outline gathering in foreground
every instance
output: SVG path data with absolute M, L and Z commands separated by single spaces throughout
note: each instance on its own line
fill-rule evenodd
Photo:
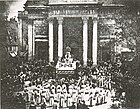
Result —
M 73 75 L 65 75 L 65 77 L 57 77 L 53 75 L 55 74 L 53 66 L 48 64 L 47 65 L 46 61 L 29 61 L 23 64 L 17 65 L 13 67 L 4 74 L 3 75 L 2 83 L 4 83 L 3 87 L 1 88 L 7 88 L 7 90 L 3 90 L 2 94 L 4 94 L 6 100 L 10 100 L 11 104 L 10 103 L 10 107 L 14 107 L 11 109 L 59 109 L 63 108 L 74 109 L 86 109 L 96 107 L 104 104 L 108 104 L 111 105 L 111 103 L 115 103 L 115 92 L 114 88 L 111 88 L 110 83 L 106 84 L 104 83 L 107 81 L 99 81 L 99 75 L 107 77 L 109 70 L 111 67 L 110 65 L 106 63 L 102 64 L 98 67 L 95 68 L 95 67 L 90 70 L 84 68 L 84 70 L 81 70 L 81 73 L 76 73 Z M 121 100 L 125 102 L 125 93 L 121 93 Z M 117 103 L 118 106 L 121 103 Z M 95 75 L 96 73 L 96 77 L 95 79 Z
M 24 90 L 16 95 L 17 98 L 21 96 L 24 100 L 26 103 L 30 103 L 30 107 L 41 107 L 41 109 L 49 107 L 52 107 L 56 109 L 62 108 L 79 109 L 88 109 L 88 107 L 92 107 L 94 106 L 103 104 L 109 102 L 109 98 L 111 97 L 111 93 L 109 89 L 105 89 L 97 87 L 93 84 L 88 81 L 81 80 L 80 79 L 76 81 L 72 79 L 69 82 L 63 78 L 62 79 L 57 81 L 52 79 L 50 79 L 46 81 L 44 81 L 40 84 L 37 83 L 37 84 L 33 82 L 34 83 L 27 82 L 29 83 L 24 84 Z M 77 84 L 81 81 L 81 82 L 79 85 Z

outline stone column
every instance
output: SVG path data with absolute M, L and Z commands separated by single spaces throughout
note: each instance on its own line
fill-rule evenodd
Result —
M 49 21 L 49 62 L 52 62 L 53 60 L 53 18 L 50 18 Z
M 97 65 L 97 18 L 93 18 L 93 34 L 92 47 L 92 60 L 94 65 Z
M 23 43 L 22 32 L 22 19 L 20 17 L 18 20 L 18 35 L 19 39 L 20 43 L 19 41 L 21 47 L 23 47 Z
M 33 24 L 34 26 L 34 21 L 33 20 L 29 20 L 28 23 L 28 58 L 31 59 L 32 59 L 34 55 L 34 51 L 35 47 L 34 49 L 35 45 L 35 44 L 34 40 L 35 42 L 34 37 L 34 28 Z
M 34 25 L 35 22 L 33 20 L 32 27 L 33 27 L 32 30 L 33 38 L 32 36 L 33 44 L 32 46 L 34 47 L 32 47 L 33 53 L 33 58 L 35 55 L 35 23 Z
M 63 17 L 59 17 L 57 18 L 58 20 L 58 57 L 62 57 L 63 55 L 63 29 L 62 25 L 63 21 Z
M 83 65 L 86 66 L 87 64 L 87 59 L 88 45 L 88 17 L 84 17 L 82 18 L 83 22 Z

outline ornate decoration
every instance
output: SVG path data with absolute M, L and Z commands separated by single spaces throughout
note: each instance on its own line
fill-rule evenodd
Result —
M 71 48 L 69 46 L 67 47 L 66 48 L 66 52 L 71 52 Z
M 63 17 L 57 17 L 58 23 L 61 24 L 63 23 Z
M 53 17 L 49 17 L 48 19 L 49 23 L 53 23 L 54 18 Z
M 76 69 L 76 61 L 74 61 L 70 53 L 71 49 L 72 48 L 68 47 L 66 49 L 66 53 L 63 59 L 60 60 L 60 58 L 56 66 L 57 69 L 60 70 L 72 70 Z
M 83 23 L 87 23 L 89 18 L 90 17 L 82 17 Z

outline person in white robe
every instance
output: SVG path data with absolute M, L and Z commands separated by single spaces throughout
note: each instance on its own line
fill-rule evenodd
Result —
M 45 91 L 45 97 L 47 105 L 49 105 L 50 92 L 50 88 L 48 86 L 44 86 L 43 90 Z
M 62 90 L 63 92 L 67 92 L 67 89 L 66 84 L 63 84 L 62 86 Z
M 70 95 L 72 96 L 73 88 L 73 86 L 71 85 L 69 85 L 68 90 Z
M 63 106 L 66 107 L 67 107 L 67 90 L 63 91 L 64 98 L 64 102 Z
M 86 89 L 85 92 L 84 98 L 85 104 L 89 106 L 90 104 L 89 98 L 89 94 L 90 94 L 88 89 Z
M 46 91 L 43 90 L 41 94 L 41 103 L 45 103 L 47 106 L 46 97 Z
M 34 93 L 35 100 L 36 104 L 39 104 L 41 102 L 40 97 L 40 95 L 39 90 L 35 90 Z
M 72 105 L 72 96 L 68 91 L 67 96 L 67 107 L 73 106 Z
M 51 87 L 51 91 L 54 95 L 56 93 L 55 88 L 56 88 L 55 85 L 52 85 Z
M 82 99 L 81 91 L 79 91 L 77 97 L 77 103 L 81 103 Z
M 30 90 L 30 102 L 36 103 L 35 102 L 35 95 L 34 97 L 35 94 L 33 90 Z
M 49 98 L 49 106 L 53 106 L 54 104 L 54 95 L 51 91 Z
M 96 104 L 96 97 L 95 92 L 96 94 L 96 89 L 92 87 L 90 89 L 90 95 L 91 99 L 90 97 L 91 102 L 90 100 L 90 105 L 93 106 Z
M 54 102 L 53 109 L 59 109 L 59 99 L 57 93 L 57 91 L 54 95 Z
M 28 100 L 29 102 L 29 93 L 27 89 L 25 89 L 23 93 L 23 98 L 27 104 Z
M 80 91 L 81 93 L 82 100 L 84 100 L 85 93 L 85 89 L 82 88 Z
M 77 102 L 77 97 L 78 93 L 76 85 L 73 90 L 72 97 L 72 102 Z
M 63 92 L 61 92 L 60 97 L 60 107 L 63 108 L 64 108 L 65 101 Z
M 62 91 L 62 87 L 59 85 L 58 85 L 56 90 L 58 99 L 60 102 L 60 96 Z

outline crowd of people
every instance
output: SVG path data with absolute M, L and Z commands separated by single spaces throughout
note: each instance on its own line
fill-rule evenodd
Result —
M 48 63 L 47 61 L 43 60 L 39 60 L 37 61 L 33 60 L 25 63 L 19 63 L 15 65 L 11 65 L 10 69 L 6 69 L 8 70 L 6 72 L 2 74 L 2 80 L 1 78 L 2 86 L 2 96 L 5 96 L 6 101 L 7 100 L 11 100 L 11 98 L 14 106 L 18 103 L 21 105 L 21 109 L 23 108 L 23 107 L 27 109 L 27 107 L 33 107 L 38 108 L 36 107 L 41 107 L 41 109 L 46 109 L 46 107 L 52 107 L 56 109 L 67 107 L 71 109 L 85 109 L 91 106 L 102 104 L 107 102 L 109 97 L 111 96 L 110 93 L 111 93 L 109 88 L 107 87 L 98 87 L 98 81 L 93 78 L 92 76 L 96 74 L 101 75 L 109 75 L 109 73 L 112 67 L 111 64 L 103 63 L 105 64 L 100 64 L 100 66 L 95 67 L 89 70 L 86 70 L 89 68 L 85 68 L 81 70 L 81 74 L 79 70 L 76 71 L 78 76 L 75 78 L 68 76 L 64 78 L 55 78 L 55 68 L 53 64 L 54 63 Z
M 51 66 L 46 62 L 48 61 L 42 60 L 37 60 L 39 61 L 31 60 L 27 62 L 24 62 L 26 63 L 16 61 L 7 63 L 7 67 L 6 71 L 1 74 L 1 83 L 2 93 L 1 93 L 3 98 L 2 101 L 2 103 L 5 103 L 10 101 L 10 103 L 14 105 L 15 102 L 13 98 L 13 92 L 18 92 L 23 90 L 23 86 L 25 81 L 34 81 L 34 82 L 38 80 L 36 79 L 40 79 L 51 78 L 53 73 L 49 73 L 52 72 L 53 72 L 53 66 Z M 7 105 L 6 103 L 5 105 Z M 14 103 L 11 103 L 12 102 Z
M 81 107 L 84 105 L 88 107 L 89 106 L 93 107 L 91 106 L 102 104 L 107 102 L 109 97 L 110 97 L 110 90 L 97 87 L 94 83 L 91 83 L 81 78 L 77 79 L 79 80 L 70 79 L 72 80 L 67 80 L 64 78 L 63 78 L 59 80 L 53 79 L 48 79 L 44 81 L 43 81 L 39 84 L 29 82 L 31 81 L 26 81 L 24 85 L 24 89 L 21 93 L 25 101 L 28 102 L 33 103 L 31 104 L 35 106 L 39 106 L 54 107 L 54 105 L 56 109 L 67 107 L 74 109 L 76 109 L 76 107 L 76 105 L 78 109 L 82 109 Z M 87 109 L 85 108 L 83 108 L 83 109 Z M 73 108 L 74 106 L 75 108 Z

